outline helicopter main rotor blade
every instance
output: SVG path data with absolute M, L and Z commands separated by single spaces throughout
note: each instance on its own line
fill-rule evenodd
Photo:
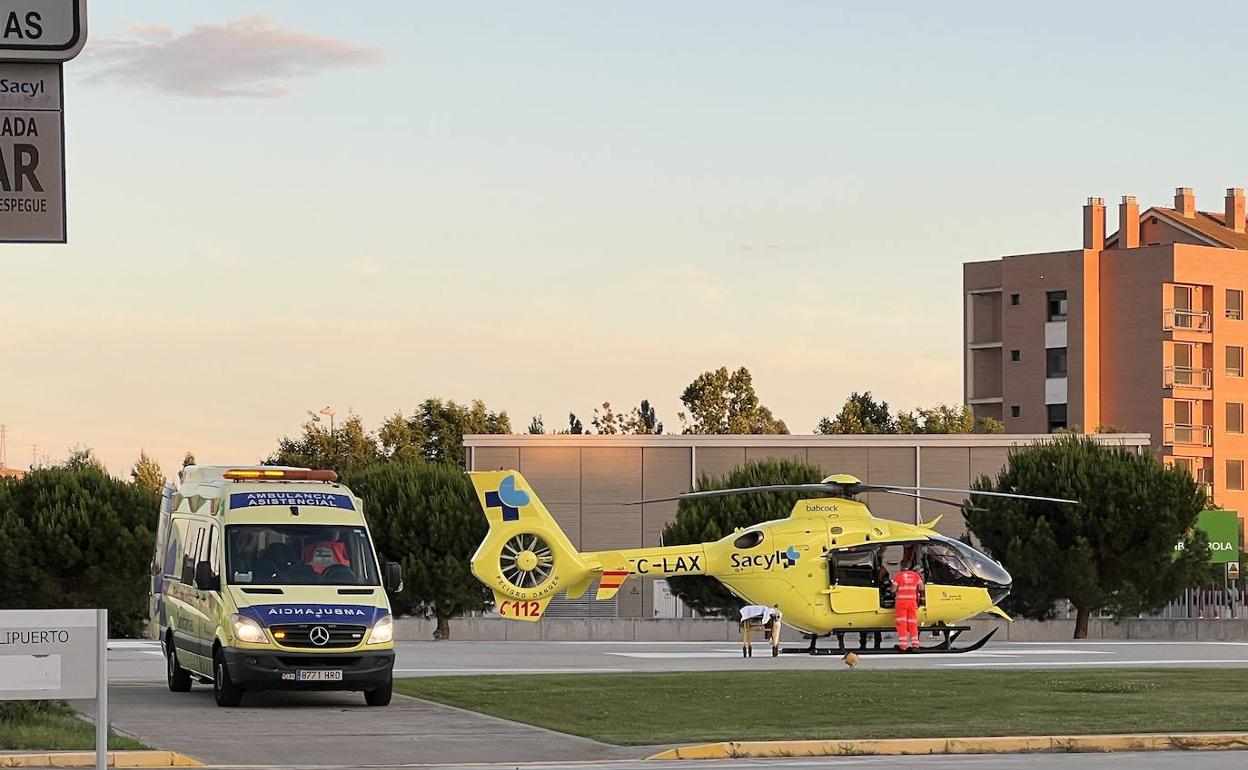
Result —
M 649 499 L 624 503 L 628 505 L 633 505 L 733 495 L 740 494 L 771 492 L 803 492 L 843 494 L 843 486 L 834 484 L 812 483 L 803 484 L 787 484 L 767 485 L 752 487 L 697 491 L 670 497 Z
M 905 496 L 917 499 L 946 505 L 964 510 L 972 510 L 979 511 L 986 510 L 973 506 L 969 506 L 943 499 L 926 496 L 904 491 L 893 489 L 886 489 L 881 491 L 887 493 Z
M 855 494 L 863 492 L 876 491 L 888 492 L 893 491 L 932 492 L 939 492 L 1007 498 L 1074 504 L 1080 504 L 1077 500 L 1001 492 L 916 486 L 876 485 L 865 484 L 853 490 Z

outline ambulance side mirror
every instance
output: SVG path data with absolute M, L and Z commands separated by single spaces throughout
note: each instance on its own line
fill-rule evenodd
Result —
M 201 591 L 220 590 L 219 579 L 212 574 L 211 565 L 206 561 L 201 561 L 196 564 L 194 576 L 195 587 Z
M 384 571 L 383 583 L 385 590 L 391 593 L 400 593 L 403 589 L 402 568 L 400 564 L 393 562 L 386 562 Z

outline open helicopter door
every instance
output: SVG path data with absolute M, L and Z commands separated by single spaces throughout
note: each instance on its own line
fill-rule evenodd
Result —
M 859 545 L 845 548 L 835 549 L 828 552 L 830 607 L 835 614 L 845 616 L 845 625 L 860 626 L 873 626 L 879 624 L 874 620 L 881 612 L 880 591 L 876 581 L 876 550 L 874 546 Z

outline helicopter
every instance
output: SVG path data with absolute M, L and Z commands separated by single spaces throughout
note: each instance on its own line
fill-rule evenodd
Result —
M 845 653 L 845 634 L 859 634 L 859 654 L 890 654 L 895 648 L 880 648 L 880 634 L 893 632 L 895 615 L 886 565 L 908 563 L 922 574 L 927 590 L 918 612 L 919 628 L 943 639 L 939 644 L 919 647 L 918 652 L 969 652 L 985 645 L 996 629 L 969 646 L 954 646 L 959 635 L 970 627 L 958 624 L 985 611 L 1011 620 L 997 605 L 1010 593 L 1011 575 L 999 564 L 967 543 L 941 535 L 934 529 L 940 517 L 916 525 L 875 517 L 856 496 L 870 491 L 893 494 L 964 507 L 923 493 L 949 493 L 1070 503 L 1078 501 L 1011 493 L 865 483 L 851 475 L 831 475 L 819 482 L 698 491 L 629 504 L 639 504 L 743 494 L 798 492 L 811 495 L 796 502 L 788 517 L 741 528 L 715 542 L 591 552 L 578 552 L 518 470 L 468 472 L 490 528 L 470 561 L 473 574 L 492 590 L 501 617 L 538 622 L 552 598 L 562 590 L 570 600 L 583 596 L 596 581 L 595 600 L 611 600 L 630 577 L 659 578 L 710 574 L 746 603 L 776 608 L 785 622 L 809 639 L 809 646 L 782 650 L 815 654 Z M 817 638 L 836 636 L 838 648 L 817 648 Z M 874 637 L 875 647 L 867 649 L 868 636 Z

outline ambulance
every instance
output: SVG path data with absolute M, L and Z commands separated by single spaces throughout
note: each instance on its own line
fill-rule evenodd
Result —
M 401 566 L 392 562 L 380 567 L 358 497 L 338 481 L 334 471 L 272 466 L 187 466 L 163 495 L 152 570 L 151 627 L 159 632 L 170 691 L 187 693 L 194 682 L 211 683 L 217 706 L 238 706 L 244 692 L 275 689 L 363 691 L 368 706 L 386 706 L 391 700 L 394 657 L 393 622 L 386 592 L 402 590 Z

